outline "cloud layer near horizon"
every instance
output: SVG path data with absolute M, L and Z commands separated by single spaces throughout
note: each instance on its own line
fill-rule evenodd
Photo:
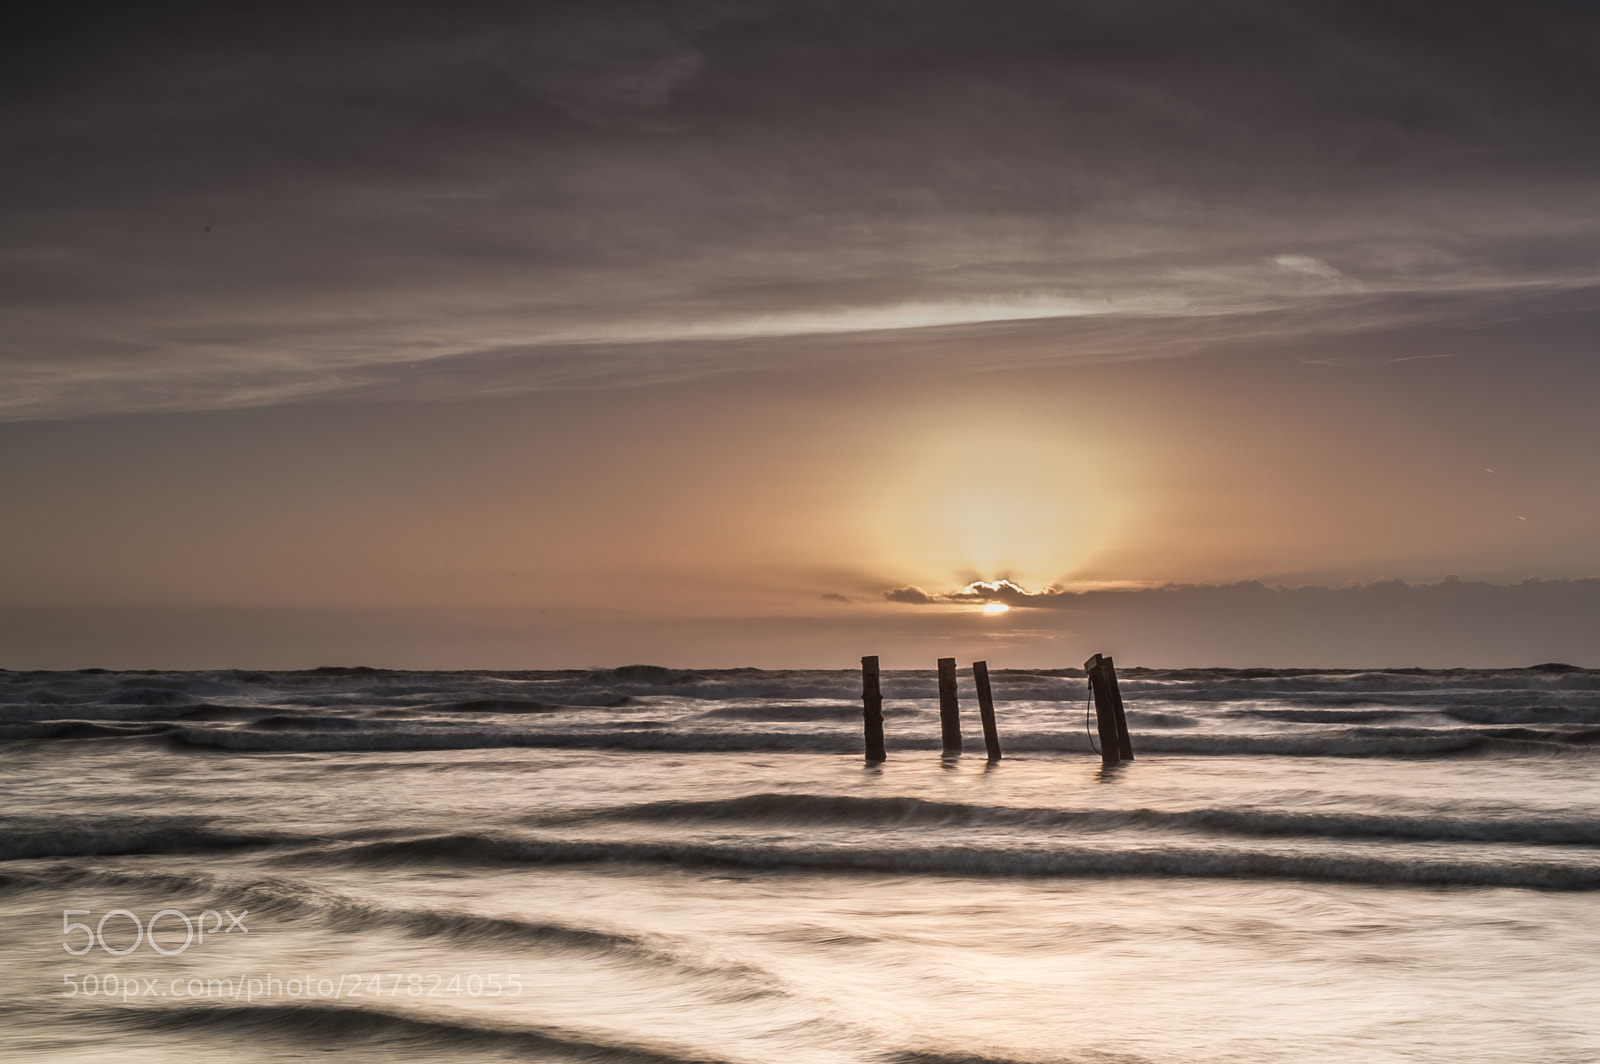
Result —
M 976 582 L 956 591 L 930 592 L 912 584 L 882 591 L 883 602 L 920 606 L 1004 604 L 1011 608 L 1056 610 L 1105 609 L 1139 600 L 1190 613 L 1231 604 L 1249 603 L 1263 611 L 1379 610 L 1438 609 L 1442 603 L 1475 609 L 1516 603 L 1516 609 L 1545 613 L 1572 610 L 1580 614 L 1600 612 L 1600 577 L 1553 580 L 1532 578 L 1513 584 L 1497 584 L 1448 576 L 1436 582 L 1415 583 L 1398 580 L 1381 580 L 1338 587 L 1269 585 L 1257 579 L 1218 584 L 1167 584 L 1151 587 L 1116 587 L 1073 590 L 1051 587 L 1031 591 L 1007 580 Z
M 621 619 L 570 613 L 557 618 L 533 610 L 386 611 L 85 608 L 22 611 L 0 607 L 0 638 L 9 668 L 143 667 L 148 668 L 303 668 L 332 664 L 435 668 L 525 668 L 615 665 L 640 660 L 690 667 L 849 668 L 862 653 L 880 654 L 887 668 L 930 668 L 938 656 L 987 660 L 992 667 L 1075 667 L 1093 652 L 1112 653 L 1123 667 L 1504 668 L 1555 662 L 1600 668 L 1600 579 L 1494 585 L 1447 580 L 1422 586 L 1386 581 L 1353 588 L 1273 589 L 1257 583 L 1047 594 L 1042 607 L 989 617 L 974 610 L 876 609 L 834 602 L 811 615 Z
M 1173 2 L 667 2 L 275 5 L 254 9 L 183 2 L 41 5 L 0 39 L 6 172 L 0 175 L 0 419 L 259 405 L 329 397 L 450 398 L 672 380 L 837 354 L 924 364 L 926 346 L 964 345 L 992 362 L 1166 356 L 1264 336 L 1293 338 L 1394 324 L 1594 309 L 1600 272 L 1596 52 L 1600 18 L 1581 4 L 1344 4 L 1292 9 L 1265 0 L 1207 8 Z

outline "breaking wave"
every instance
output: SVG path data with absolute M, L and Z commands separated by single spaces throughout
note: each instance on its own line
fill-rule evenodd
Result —
M 495 1025 L 485 1018 L 458 1015 L 448 1019 L 392 1012 L 365 1006 L 250 1004 L 242 1005 L 107 1009 L 95 1015 L 104 1024 L 131 1031 L 196 1033 L 210 1032 L 249 1037 L 251 1042 L 305 1044 L 356 1049 L 367 1046 L 454 1052 L 477 1050 L 537 1055 L 538 1059 L 615 1061 L 619 1064 L 714 1064 L 702 1055 L 684 1056 L 662 1049 L 600 1041 L 555 1027 L 533 1028 Z
M 457 865 L 550 865 L 603 862 L 836 873 L 854 872 L 975 877 L 1003 876 L 1273 878 L 1349 883 L 1513 887 L 1555 890 L 1600 890 L 1600 862 L 1553 858 L 1431 858 L 1423 856 L 1327 852 L 1285 853 L 1164 844 L 1141 849 L 1108 847 L 1023 845 L 1016 846 L 908 845 L 889 847 L 834 845 L 533 839 L 471 834 L 454 834 L 395 841 L 378 842 L 299 856 L 298 860 L 334 860 L 373 864 L 446 862 Z
M 1378 838 L 1418 840 L 1600 846 L 1600 815 L 1517 816 L 1488 813 L 1472 816 L 1410 815 L 1223 808 L 1166 811 L 1146 808 L 1086 810 L 984 806 L 902 797 L 765 793 L 712 801 L 663 801 L 592 812 L 583 819 L 658 822 L 757 822 L 808 828 L 849 826 L 908 827 L 1013 827 L 1068 830 L 1082 833 L 1136 829 L 1263 837 Z

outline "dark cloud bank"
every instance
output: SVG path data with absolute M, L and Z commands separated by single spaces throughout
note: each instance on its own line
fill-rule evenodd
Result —
M 1255 580 L 1221 585 L 1171 585 L 1153 588 L 1074 591 L 1052 589 L 1030 592 L 1004 580 L 939 594 L 908 586 L 884 591 L 886 601 L 914 606 L 1008 604 L 1021 625 L 1081 633 L 1130 654 L 1133 660 L 1166 664 L 1243 663 L 1262 665 L 1305 663 L 1351 667 L 1431 667 L 1528 665 L 1555 659 L 1593 667 L 1600 664 L 1600 579 L 1528 580 L 1511 586 L 1447 579 L 1417 585 L 1393 580 L 1343 587 L 1274 587 Z

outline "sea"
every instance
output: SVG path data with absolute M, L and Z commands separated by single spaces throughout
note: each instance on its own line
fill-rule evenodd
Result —
M 942 754 L 935 670 L 884 673 L 886 762 L 864 760 L 859 671 L 697 670 L 642 665 L 571 672 L 408 672 L 345 667 L 292 672 L 0 672 L 0 1060 L 21 1062 L 510 1061 L 747 1064 L 1211 1064 L 1600 1061 L 1600 673 L 1561 665 L 1475 671 L 1119 670 L 1135 760 L 1102 764 L 1081 670 L 992 670 L 1001 760 L 986 759 L 969 672 L 959 686 L 966 750 Z

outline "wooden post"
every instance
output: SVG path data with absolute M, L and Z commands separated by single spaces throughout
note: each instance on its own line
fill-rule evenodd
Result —
M 886 760 L 879 672 L 879 658 L 875 656 L 865 656 L 861 659 L 863 679 L 865 758 L 867 762 L 882 762 Z
M 996 724 L 988 670 L 986 661 L 973 662 L 972 667 L 980 710 L 980 714 L 988 760 L 992 762 L 1002 759 Z
M 938 658 L 938 682 L 940 701 L 940 713 L 943 750 L 944 754 L 961 753 L 962 743 L 957 697 L 956 676 L 956 663 L 954 658 Z
M 1103 671 L 1109 691 L 1115 724 L 1117 729 L 1119 753 L 1122 760 L 1129 761 L 1135 760 L 1119 685 L 1112 658 L 1107 656 L 1102 658 Z
M 1083 664 L 1094 696 L 1101 757 L 1105 764 L 1117 764 L 1121 759 L 1121 738 L 1118 731 L 1109 686 L 1106 677 L 1102 656 L 1097 653 Z

